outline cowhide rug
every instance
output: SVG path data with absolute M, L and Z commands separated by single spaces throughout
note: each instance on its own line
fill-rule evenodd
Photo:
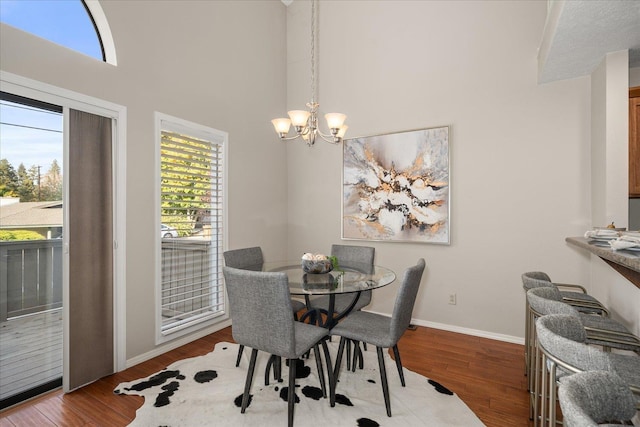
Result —
M 225 342 L 216 344 L 214 351 L 206 355 L 175 362 L 164 370 L 149 377 L 119 384 L 114 393 L 144 396 L 145 401 L 130 426 L 282 426 L 287 424 L 287 382 L 288 368 L 282 363 L 283 382 L 274 381 L 272 375 L 268 386 L 264 385 L 265 368 L 268 357 L 267 353 L 259 352 L 252 388 L 250 404 L 244 415 L 239 412 L 250 354 L 246 348 L 239 368 L 234 366 L 239 345 Z M 322 398 L 313 353 L 298 366 L 294 424 L 300 426 L 314 425 L 335 426 L 461 426 L 484 426 L 471 410 L 454 394 L 444 386 L 404 368 L 406 387 L 401 386 L 394 361 L 386 354 L 386 366 L 391 399 L 392 418 L 386 415 L 375 348 L 370 347 L 364 353 L 364 370 L 347 371 L 344 358 L 339 382 L 336 389 L 337 401 L 334 408 L 330 407 L 329 400 Z M 334 364 L 338 341 L 334 339 L 329 345 Z

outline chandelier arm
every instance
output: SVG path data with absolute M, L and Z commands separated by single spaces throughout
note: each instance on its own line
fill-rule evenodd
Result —
M 283 138 L 281 135 L 280 140 L 283 141 L 287 141 L 294 140 L 298 138 L 302 137 L 302 134 L 296 134 L 296 135 L 289 137 L 284 136 Z
M 342 138 L 338 137 L 334 137 L 331 135 L 325 135 L 320 132 L 318 132 L 318 135 L 325 141 L 332 144 L 340 144 L 342 140 Z

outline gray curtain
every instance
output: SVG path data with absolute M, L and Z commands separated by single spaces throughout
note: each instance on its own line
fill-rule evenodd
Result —
M 113 275 L 112 188 L 112 128 L 111 119 L 76 110 L 70 110 L 69 155 L 69 165 L 64 165 L 69 177 L 68 203 L 69 221 L 64 232 L 68 234 L 69 250 L 69 391 L 114 372 L 113 319 Z

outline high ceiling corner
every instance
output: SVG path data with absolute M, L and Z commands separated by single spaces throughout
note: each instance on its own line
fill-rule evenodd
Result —
M 630 67 L 640 67 L 640 1 L 632 0 L 611 1 L 605 0 L 557 0 L 549 2 L 546 24 L 538 55 L 538 82 L 543 83 L 589 75 L 608 53 L 628 49 L 629 55 Z

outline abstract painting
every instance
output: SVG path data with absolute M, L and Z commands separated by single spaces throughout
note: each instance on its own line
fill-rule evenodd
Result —
M 449 126 L 387 134 L 344 140 L 343 166 L 342 238 L 383 241 L 449 244 L 450 215 Z

